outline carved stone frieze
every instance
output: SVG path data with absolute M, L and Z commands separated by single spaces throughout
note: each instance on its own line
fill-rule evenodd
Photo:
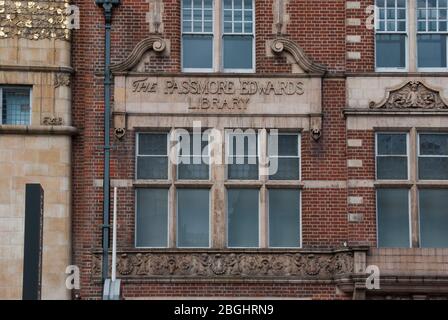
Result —
M 55 80 L 54 84 L 55 88 L 57 88 L 61 86 L 70 86 L 70 75 L 65 73 L 59 73 L 55 74 Z
M 67 27 L 67 9 L 69 5 L 69 0 L 37 1 L 0 0 L 0 38 L 10 38 L 15 37 L 24 38 L 32 40 L 46 39 L 61 39 L 68 40 L 70 37 L 70 32 Z
M 54 126 L 59 126 L 63 125 L 63 119 L 60 117 L 44 117 L 44 119 L 42 121 L 43 125 Z
M 267 252 L 227 252 L 165 252 L 122 252 L 117 255 L 117 272 L 119 277 L 133 277 L 156 278 L 164 277 L 175 278 L 195 277 L 212 278 L 277 278 L 320 279 L 333 279 L 337 276 L 353 273 L 354 269 L 353 251 L 328 252 L 322 253 L 308 252 L 281 252 L 277 253 Z M 92 274 L 96 277 L 101 276 L 101 254 L 95 252 L 92 263 Z
M 420 81 L 410 81 L 398 88 L 390 90 L 386 98 L 381 103 L 370 102 L 368 106 L 372 109 L 448 109 L 448 106 L 441 96 L 439 91 L 430 88 Z

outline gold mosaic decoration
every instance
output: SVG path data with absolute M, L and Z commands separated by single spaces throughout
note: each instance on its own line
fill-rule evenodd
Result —
M 69 6 L 69 0 L 37 1 L 24 1 L 0 0 L 0 39 L 18 37 L 32 40 L 47 39 L 61 39 L 70 40 L 70 31 L 67 27 L 67 9 Z

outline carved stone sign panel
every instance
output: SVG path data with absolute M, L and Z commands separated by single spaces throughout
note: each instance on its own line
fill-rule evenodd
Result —
M 321 112 L 321 78 L 298 77 L 290 78 L 278 77 L 274 78 L 228 77 L 162 77 L 138 76 L 122 77 L 115 78 L 115 111 L 135 113 L 156 113 L 167 114 L 191 113 L 224 114 L 230 113 L 245 114 L 298 114 L 302 115 Z

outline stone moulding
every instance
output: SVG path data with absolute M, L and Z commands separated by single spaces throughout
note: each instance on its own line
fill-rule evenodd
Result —
M 291 54 L 294 59 L 304 72 L 309 73 L 313 73 L 323 75 L 326 73 L 327 69 L 325 66 L 314 62 L 307 56 L 303 50 L 297 43 L 292 40 L 282 37 L 277 37 L 272 41 L 270 46 L 272 51 L 276 54 L 280 54 L 284 52 Z
M 273 250 L 267 251 L 228 250 L 222 251 L 178 251 L 174 250 L 162 251 L 121 251 L 117 253 L 117 276 L 121 278 L 154 279 L 168 278 L 173 279 L 203 278 L 208 279 L 273 279 L 302 280 L 330 280 L 354 273 L 355 266 L 354 250 L 347 249 L 332 251 L 277 251 Z M 92 277 L 101 277 L 101 260 L 102 256 L 100 252 L 94 252 L 92 259 Z M 365 252 L 365 248 L 358 251 Z
M 152 50 L 157 53 L 162 53 L 167 50 L 167 41 L 161 37 L 153 35 L 140 41 L 134 48 L 129 56 L 123 61 L 117 64 L 111 66 L 111 70 L 113 73 L 124 72 L 129 71 L 140 62 L 143 56 L 147 51 Z
M 389 89 L 384 99 L 378 103 L 371 101 L 368 106 L 372 110 L 444 110 L 448 111 L 448 104 L 441 95 L 439 90 L 428 87 L 423 81 L 411 80 L 397 87 Z

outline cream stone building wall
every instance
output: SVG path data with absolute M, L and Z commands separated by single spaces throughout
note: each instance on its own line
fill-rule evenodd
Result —
M 25 184 L 30 183 L 40 183 L 44 190 L 44 207 L 42 284 L 41 299 L 68 299 L 72 296 L 65 284 L 66 277 L 65 270 L 71 263 L 71 137 L 77 131 L 71 125 L 71 92 L 70 85 L 71 65 L 69 33 L 64 24 L 65 10 L 69 1 L 58 1 L 41 1 L 39 8 L 35 3 L 31 4 L 0 0 L 0 19 L 13 17 L 10 24 L 0 29 L 0 86 L 17 85 L 25 85 L 31 87 L 31 121 L 29 125 L 20 125 L 0 124 L 0 299 L 22 299 L 25 202 Z M 37 15 L 45 16 L 45 25 L 34 25 L 30 18 Z

